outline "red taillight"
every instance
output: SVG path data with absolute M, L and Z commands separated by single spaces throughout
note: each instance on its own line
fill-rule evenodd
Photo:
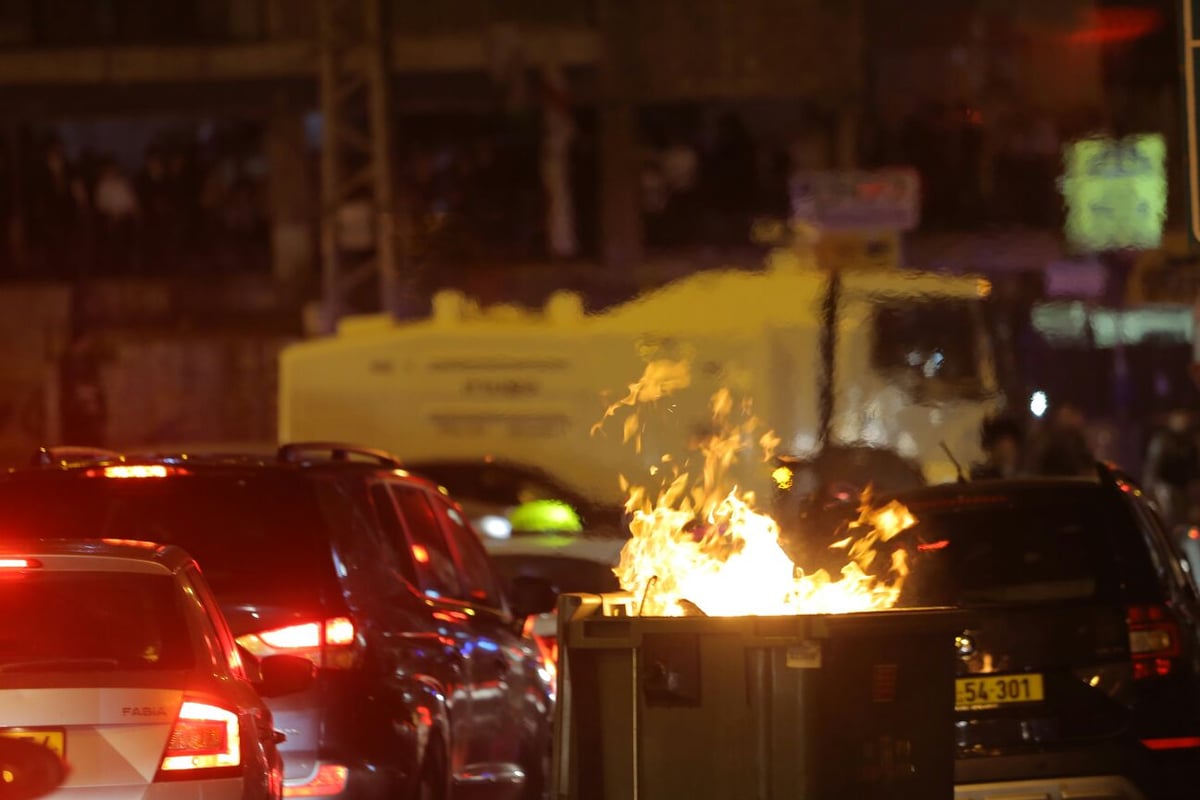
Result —
M 1143 739 L 1142 743 L 1147 749 L 1154 750 L 1172 750 L 1200 748 L 1200 737 L 1174 737 L 1170 738 Z
M 353 664 L 353 647 L 357 640 L 357 631 L 354 621 L 348 617 L 334 617 L 321 622 L 317 621 L 293 625 L 238 637 L 239 644 L 258 657 L 282 653 L 307 657 L 320 667 L 329 668 L 344 668 Z
M 1130 650 L 1133 661 L 1133 678 L 1140 680 L 1164 677 L 1172 673 L 1180 651 L 1179 628 L 1168 609 L 1160 605 L 1129 607 L 1127 616 Z
M 241 766 L 240 724 L 237 714 L 219 706 L 199 702 L 185 701 L 180 708 L 161 761 L 159 779 L 194 779 L 196 771 L 233 769 Z
M 158 464 L 150 464 L 146 465 L 120 465 L 89 469 L 84 472 L 86 477 L 99 477 L 119 479 L 134 479 L 163 478 L 171 476 L 189 474 L 186 469 Z
M 538 635 L 533 638 L 536 643 L 540 654 L 543 660 L 552 669 L 556 668 L 558 653 L 558 647 L 556 638 Z
M 338 617 L 327 620 L 324 627 L 325 641 L 327 645 L 336 646 L 343 646 L 352 644 L 355 640 L 356 632 L 353 621 L 346 617 Z
M 267 645 L 275 649 L 286 650 L 316 648 L 320 646 L 321 628 L 319 623 L 313 622 L 266 631 L 256 635 Z
M 312 778 L 300 784 L 284 785 L 283 790 L 283 797 L 308 797 L 327 796 L 340 794 L 346 787 L 348 776 L 348 768 L 342 765 L 334 764 L 321 764 Z
M 157 550 L 163 548 L 163 545 L 156 543 L 142 540 L 130 539 L 108 538 L 102 538 L 101 543 L 115 546 L 130 547 L 149 550 Z
M 41 566 L 41 562 L 36 559 L 11 557 L 0 557 L 0 569 L 26 569 L 37 568 Z
M 547 673 L 548 678 L 551 683 L 555 681 L 557 673 L 558 647 L 557 638 L 553 636 L 545 636 L 536 632 L 536 617 L 528 617 L 523 629 L 523 635 L 531 639 L 537 647 L 540 659 Z

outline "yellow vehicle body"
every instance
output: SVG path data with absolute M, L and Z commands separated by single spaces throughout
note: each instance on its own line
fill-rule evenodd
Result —
M 709 397 L 723 385 L 752 400 L 754 415 L 781 438 L 780 454 L 811 455 L 822 441 L 890 448 L 920 463 L 930 481 L 953 480 L 956 471 L 941 447 L 942 442 L 965 464 L 977 457 L 980 421 L 997 406 L 998 395 L 991 355 L 977 309 L 988 287 L 978 279 L 889 270 L 840 273 L 835 317 L 828 315 L 832 272 L 778 267 L 761 272 L 719 271 L 694 275 L 596 315 L 585 315 L 577 296 L 560 292 L 536 313 L 507 306 L 481 309 L 454 291 L 438 294 L 430 319 L 399 322 L 375 316 L 346 319 L 334 336 L 297 343 L 281 353 L 279 429 L 280 440 L 346 440 L 385 448 L 408 460 L 496 458 L 535 466 L 601 503 L 623 500 L 619 475 L 641 484 L 663 474 L 663 456 L 682 462 L 694 437 L 707 429 Z M 971 322 L 948 337 L 973 363 L 955 365 L 971 386 L 910 378 L 914 365 L 878 365 L 880 349 L 891 346 L 879 320 L 889 307 L 918 322 L 905 329 L 920 332 L 921 311 L 932 304 Z M 624 440 L 623 419 L 612 420 L 593 433 L 607 406 L 625 394 L 650 357 L 688 359 L 692 385 L 640 413 L 640 452 Z M 765 490 L 770 474 L 749 442 L 737 473 L 744 488 Z M 837 318 L 833 346 L 823 348 L 823 335 Z M 822 391 L 829 395 L 832 413 L 822 414 Z

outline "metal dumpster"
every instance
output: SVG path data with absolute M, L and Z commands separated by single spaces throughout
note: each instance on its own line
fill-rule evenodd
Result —
M 961 611 L 935 609 L 821 616 L 652 618 L 631 616 L 629 595 L 562 595 L 559 605 L 559 691 L 555 722 L 554 797 L 558 800 L 733 800 L 948 799 L 953 797 L 955 638 L 966 626 Z

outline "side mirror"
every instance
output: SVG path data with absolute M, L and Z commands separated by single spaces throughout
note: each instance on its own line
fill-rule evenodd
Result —
M 550 583 L 540 578 L 525 576 L 517 576 L 510 581 L 509 600 L 514 614 L 518 619 L 522 619 L 553 611 L 557 605 L 557 593 Z
M 316 667 L 309 659 L 291 655 L 274 655 L 263 657 L 259 663 L 259 680 L 255 682 L 255 688 L 263 698 L 277 697 L 297 693 L 310 688 L 315 681 Z
M 555 500 L 538 500 L 520 504 L 507 515 L 513 531 L 540 533 L 561 532 L 581 532 L 584 526 L 581 518 L 575 508 L 566 502 Z

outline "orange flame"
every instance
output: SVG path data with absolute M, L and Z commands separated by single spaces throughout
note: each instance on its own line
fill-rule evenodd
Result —
M 712 616 L 772 615 L 846 613 L 890 608 L 895 604 L 908 569 L 900 549 L 893 555 L 890 582 L 880 580 L 867 572 L 875 558 L 875 547 L 915 524 L 915 517 L 896 501 L 876 510 L 865 502 L 860 518 L 851 528 L 851 535 L 833 546 L 847 551 L 847 561 L 836 578 L 823 569 L 809 573 L 795 565 L 779 542 L 780 531 L 775 519 L 754 509 L 754 496 L 727 485 L 727 476 L 740 451 L 759 445 L 768 459 L 780 440 L 771 432 L 753 439 L 759 422 L 749 415 L 749 403 L 741 403 L 742 420 L 733 421 L 734 397 L 727 389 L 721 389 L 711 398 L 713 433 L 696 446 L 704 460 L 699 477 L 675 467 L 652 503 L 645 488 L 621 481 L 628 494 L 627 509 L 632 513 L 631 538 L 625 545 L 615 572 L 623 588 L 633 594 L 640 614 L 651 616 L 681 616 L 701 613 Z M 626 422 L 626 442 L 631 439 L 628 419 L 639 419 L 636 408 L 642 402 L 660 399 L 689 385 L 687 362 L 652 362 L 624 400 L 609 408 L 606 418 L 625 405 L 635 408 Z M 676 463 L 669 455 L 662 458 L 664 464 Z

